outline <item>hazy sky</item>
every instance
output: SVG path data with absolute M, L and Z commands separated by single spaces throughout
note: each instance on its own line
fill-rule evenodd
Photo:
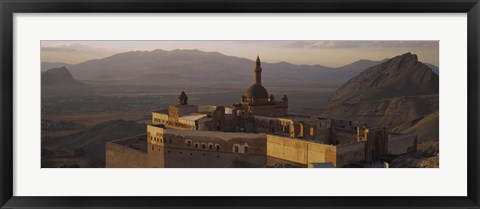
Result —
M 186 49 L 197 49 L 202 51 L 217 52 L 227 55 L 245 58 L 254 60 L 257 54 L 261 56 L 262 61 L 269 62 L 278 62 L 283 61 L 295 64 L 301 64 L 312 65 L 316 64 L 333 67 L 337 67 L 345 65 L 361 59 L 377 60 L 381 60 L 405 53 L 410 52 L 417 54 L 420 61 L 436 65 L 438 66 L 439 58 L 439 41 L 41 41 L 41 56 L 42 62 L 63 62 L 71 64 L 75 64 L 92 59 L 98 59 L 110 56 L 117 53 L 129 51 L 163 49 L 163 50 Z

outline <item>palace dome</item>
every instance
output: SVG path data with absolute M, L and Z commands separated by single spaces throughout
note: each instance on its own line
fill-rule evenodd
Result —
M 263 99 L 268 99 L 269 96 L 267 91 L 262 85 L 258 84 L 253 84 L 255 85 L 250 86 L 247 90 L 244 95 L 245 96 L 248 98 Z

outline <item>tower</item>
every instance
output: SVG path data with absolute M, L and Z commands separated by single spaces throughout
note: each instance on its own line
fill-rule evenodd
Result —
M 188 98 L 184 91 L 183 90 L 178 98 L 178 101 L 179 105 L 188 105 Z
M 261 84 L 261 71 L 262 73 L 261 62 L 259 57 L 257 54 L 256 65 L 255 63 L 254 74 L 254 84 L 262 85 Z

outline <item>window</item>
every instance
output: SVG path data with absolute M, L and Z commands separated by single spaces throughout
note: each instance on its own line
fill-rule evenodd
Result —
M 213 144 L 209 144 L 209 150 L 213 150 Z
M 206 149 L 206 144 L 202 143 L 202 149 Z
M 218 145 L 215 145 L 216 149 L 216 151 L 220 151 L 220 145 L 216 144 Z
M 197 149 L 199 148 L 199 144 L 197 143 L 194 144 L 196 150 Z
M 234 152 L 237 153 L 239 152 L 239 147 L 238 146 L 234 146 Z
M 245 146 L 244 149 L 244 153 L 248 153 L 248 146 Z
M 187 146 L 190 147 L 192 146 L 192 141 L 188 140 L 187 141 Z

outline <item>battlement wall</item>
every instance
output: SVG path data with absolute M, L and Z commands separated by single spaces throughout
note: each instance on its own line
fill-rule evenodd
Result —
M 335 165 L 336 163 L 336 147 L 331 145 L 317 143 L 284 137 L 272 135 L 267 135 L 267 156 L 272 157 L 304 165 L 306 165 L 311 162 L 315 162 L 319 163 L 324 162 L 330 162 Z

